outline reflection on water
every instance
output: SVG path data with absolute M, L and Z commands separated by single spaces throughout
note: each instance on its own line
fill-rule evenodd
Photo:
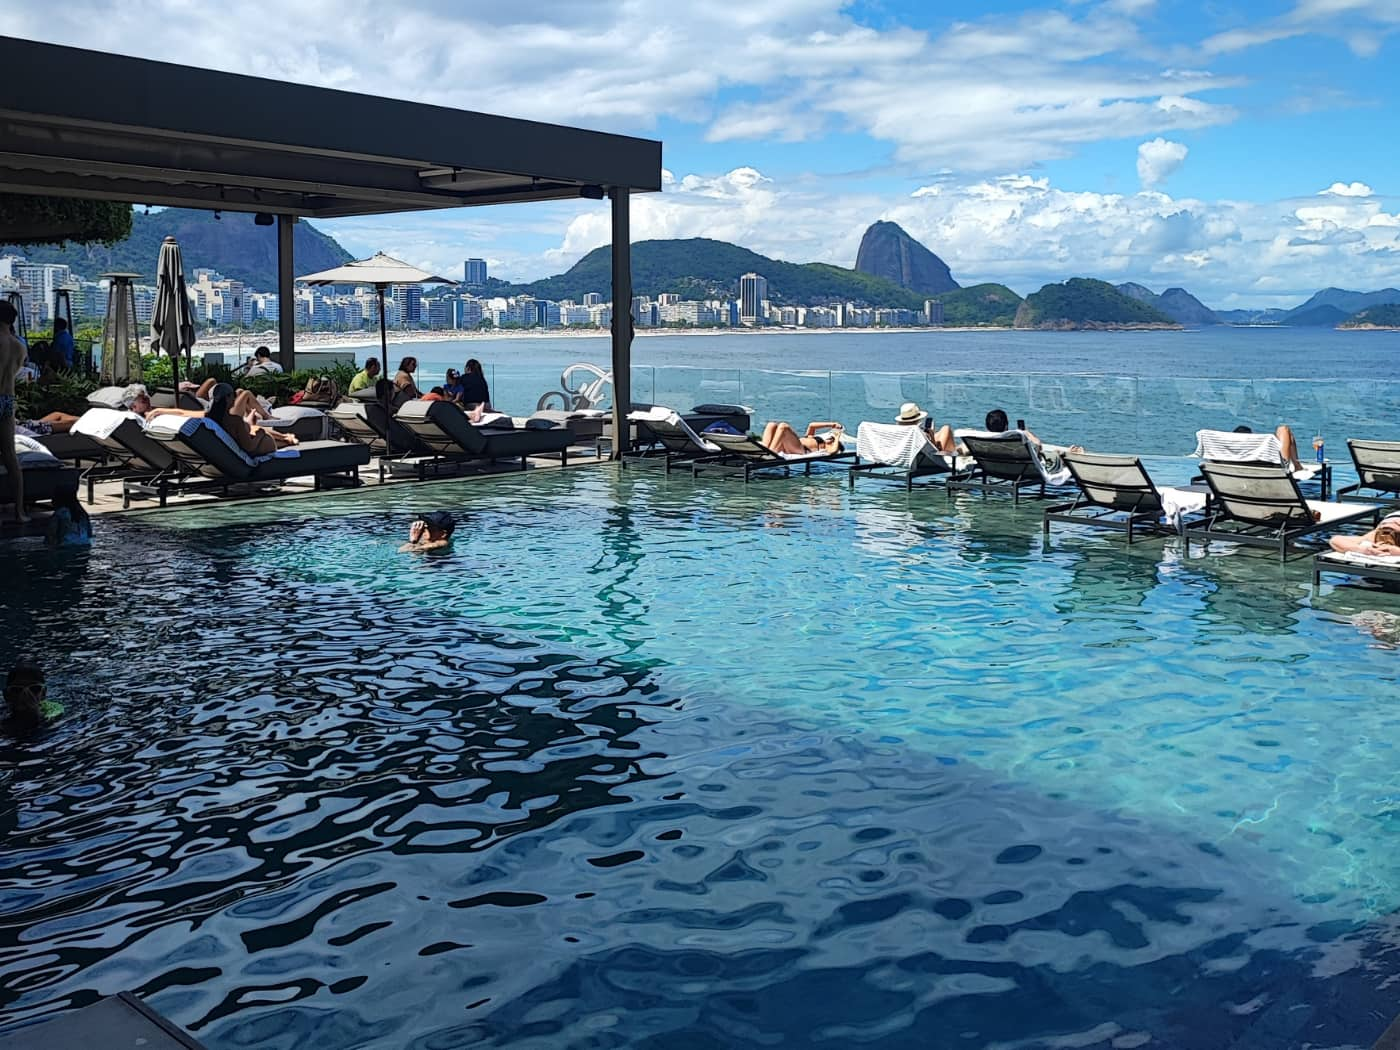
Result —
M 65 562 L 38 548 L 6 555 L 5 571 L 42 582 L 0 626 L 28 638 L 69 712 L 47 735 L 0 744 L 0 1028 L 130 987 L 214 1047 L 687 1046 L 1363 1046 L 1383 1030 L 1397 964 L 1394 757 L 1394 655 L 1354 622 L 1362 613 L 1400 614 L 1399 598 L 1333 590 L 1311 604 L 1304 565 L 1281 567 L 1268 553 L 1184 558 L 1175 542 L 1122 545 L 1121 536 L 1069 529 L 1042 540 L 1038 505 L 873 486 L 848 494 L 842 476 L 752 486 L 652 472 L 598 470 L 516 482 L 433 486 L 431 499 L 463 515 L 455 551 L 440 559 L 403 559 L 393 549 L 423 493 L 386 492 L 105 523 L 92 553 Z

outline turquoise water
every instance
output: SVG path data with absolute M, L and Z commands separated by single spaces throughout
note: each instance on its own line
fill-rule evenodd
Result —
M 46 665 L 69 715 L 45 737 L 2 745 L 5 804 L 0 832 L 0 1027 L 131 987 L 213 1047 L 682 1046 L 1091 1046 L 1370 1045 L 1393 1012 L 1400 878 L 1400 780 L 1395 776 L 1400 595 L 1349 586 L 1311 595 L 1306 559 L 1281 566 L 1266 552 L 1191 549 L 1070 529 L 1042 539 L 1038 505 L 865 484 L 850 494 L 842 476 L 743 485 L 608 467 L 482 483 L 452 483 L 102 521 L 92 555 L 59 561 L 41 548 L 5 552 L 6 570 L 43 583 L 3 623 Z M 466 518 L 450 555 L 412 558 L 394 550 L 413 511 L 441 504 Z M 1183 463 L 1152 463 L 1164 483 Z

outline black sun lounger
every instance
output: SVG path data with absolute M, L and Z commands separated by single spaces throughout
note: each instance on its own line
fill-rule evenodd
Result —
M 1047 508 L 1043 515 L 1043 531 L 1048 535 L 1053 520 L 1125 531 L 1128 544 L 1133 542 L 1135 531 L 1145 531 L 1162 537 L 1178 532 L 1168 520 L 1173 509 L 1204 511 L 1210 491 L 1204 486 L 1159 490 L 1137 456 L 1067 452 L 1062 459 L 1080 491 L 1072 502 Z M 1164 491 L 1176 497 L 1170 509 Z
M 1207 513 L 1201 522 L 1187 528 L 1186 538 L 1217 539 L 1279 549 L 1280 560 L 1286 558 L 1289 546 L 1298 539 L 1342 525 L 1365 521 L 1377 522 L 1382 506 L 1306 500 L 1294 479 L 1283 465 L 1202 462 L 1201 471 L 1213 495 Z
M 246 456 L 221 427 L 204 418 L 158 417 L 147 429 L 148 436 L 166 446 L 185 472 L 208 479 L 202 485 L 184 484 L 184 491 L 204 491 L 221 488 L 225 491 L 233 484 L 271 484 L 298 477 L 312 476 L 316 490 L 323 488 L 328 480 L 340 477 L 349 485 L 359 484 L 358 470 L 370 462 L 370 450 L 364 445 L 335 441 L 313 441 L 295 445 L 296 455 L 276 455 L 255 461 Z
M 380 456 L 379 471 L 380 481 L 384 479 L 390 460 L 433 455 L 433 450 L 395 419 L 388 415 L 381 401 L 352 400 L 341 404 L 330 410 L 327 415 L 335 429 L 347 440 L 362 444 L 369 448 L 372 454 Z
M 416 400 L 405 403 L 394 417 L 430 451 L 414 463 L 421 479 L 429 467 L 444 462 L 456 464 L 476 460 L 520 459 L 520 469 L 526 469 L 530 456 L 558 455 L 563 465 L 567 465 L 567 450 L 573 442 L 573 434 L 565 428 L 533 429 L 494 429 L 474 426 L 461 408 L 449 402 Z
M 715 471 L 730 476 L 743 476 L 745 483 L 749 482 L 756 472 L 781 469 L 784 476 L 790 476 L 793 467 L 802 466 L 805 474 L 810 474 L 812 465 L 854 459 L 854 451 L 816 452 L 806 455 L 784 455 L 773 451 L 747 435 L 710 432 L 705 437 L 722 450 L 716 454 L 691 461 L 692 477 L 706 471 Z
M 675 464 L 687 464 L 699 458 L 720 454 L 721 448 L 696 431 L 675 411 L 657 405 L 644 410 L 634 410 L 628 417 L 629 422 L 636 427 L 638 447 L 625 453 L 619 462 L 625 467 L 629 462 L 660 463 L 668 473 Z
M 1336 492 L 1338 500 L 1368 499 L 1386 501 L 1400 500 L 1400 442 L 1375 441 L 1350 439 L 1347 443 L 1360 482 L 1341 488 Z
M 859 424 L 857 431 L 856 463 L 848 469 L 848 486 L 854 488 L 859 475 L 902 482 L 907 490 L 911 490 L 915 479 L 930 477 L 956 480 L 970 477 L 974 466 L 972 460 L 940 452 L 931 445 L 920 427 L 897 424 L 885 424 L 866 421 Z
M 1045 498 L 1047 486 L 1060 487 L 1072 482 L 1070 472 L 1063 467 L 1052 473 L 1048 472 L 1036 448 L 1022 430 L 1013 430 L 999 433 L 961 430 L 955 432 L 956 441 L 966 449 L 977 465 L 974 476 L 949 482 L 947 488 L 950 498 L 954 490 L 976 490 L 985 494 L 997 490 L 1010 491 L 1018 504 L 1023 490 L 1034 489 L 1035 498 Z

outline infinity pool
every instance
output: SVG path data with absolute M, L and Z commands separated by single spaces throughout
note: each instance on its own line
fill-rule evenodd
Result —
M 607 467 L 102 520 L 90 555 L 7 549 L 4 636 L 45 665 L 67 716 L 40 738 L 0 741 L 0 1031 L 129 988 L 214 1048 L 685 1047 L 1368 1047 L 1398 1008 L 1400 886 L 1400 595 L 1349 586 L 1311 596 L 1305 559 L 1281 568 L 1268 552 L 1194 549 L 1069 529 L 1042 540 L 1038 505 L 866 484 L 849 494 L 841 475 L 752 485 Z M 417 557 L 395 552 L 414 511 L 452 507 L 466 519 L 452 553 Z

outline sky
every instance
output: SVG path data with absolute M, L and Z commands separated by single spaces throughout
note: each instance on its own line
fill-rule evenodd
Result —
M 633 240 L 702 236 L 731 241 L 771 257 L 852 266 L 864 228 L 881 218 L 897 222 L 947 262 L 960 284 L 1000 281 L 1022 294 L 1076 275 L 1187 289 L 1214 308 L 1293 306 L 1326 285 L 1365 290 L 1400 285 L 1400 0 L 1210 0 L 1080 0 L 962 4 L 892 0 L 688 0 L 515 0 L 507 4 L 454 0 L 246 0 L 232 7 L 179 0 L 131 0 L 117 7 L 91 0 L 10 0 L 6 34 L 662 140 L 664 192 L 633 198 Z M 561 271 L 609 239 L 608 203 L 583 200 L 324 222 L 322 226 L 358 257 L 380 250 L 453 277 L 468 256 L 488 259 L 493 276 L 526 281 Z

